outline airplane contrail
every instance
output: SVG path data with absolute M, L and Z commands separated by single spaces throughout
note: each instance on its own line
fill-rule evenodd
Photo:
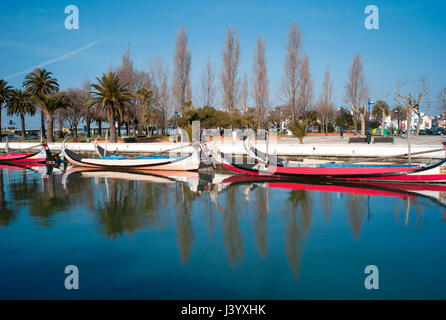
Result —
M 112 36 L 108 36 L 103 39 L 93 42 L 85 46 L 75 50 L 62 55 L 58 57 L 41 63 L 37 65 L 27 69 L 10 75 L 5 77 L 4 80 L 10 79 L 23 74 L 28 73 L 32 71 L 36 68 L 38 68 L 57 62 L 65 59 L 69 57 L 85 50 L 102 42 L 111 37 Z

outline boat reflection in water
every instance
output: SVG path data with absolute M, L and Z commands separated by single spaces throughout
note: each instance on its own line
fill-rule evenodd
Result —
M 389 239 L 396 230 L 422 230 L 427 219 L 429 231 L 442 232 L 446 194 L 446 185 L 406 184 L 367 182 L 329 183 L 269 177 L 243 176 L 219 173 L 205 174 L 193 172 L 133 171 L 121 172 L 75 167 L 64 170 L 45 166 L 35 167 L 8 166 L 0 168 L 0 226 L 11 227 L 22 218 L 40 227 L 55 229 L 69 227 L 76 232 L 66 239 L 76 238 L 80 241 L 98 241 L 84 247 L 84 251 L 97 245 L 104 252 L 114 252 L 119 249 L 111 244 L 128 238 L 144 247 L 144 252 L 139 252 L 138 257 L 157 253 L 163 257 L 165 269 L 175 263 L 169 258 L 172 249 L 182 269 L 203 268 L 202 272 L 214 268 L 226 273 L 225 264 L 231 270 L 243 270 L 249 273 L 266 272 L 284 260 L 296 279 L 302 280 L 304 250 L 310 268 L 321 268 L 312 260 L 316 256 L 336 264 L 336 260 L 326 256 L 347 248 L 356 255 L 363 255 L 361 263 L 373 253 L 380 240 L 379 236 L 370 235 L 379 226 L 383 239 Z M 410 240 L 439 244 L 433 232 L 431 237 L 425 232 L 423 237 Z M 367 244 L 368 240 L 371 247 L 360 252 L 352 243 Z M 130 260 L 133 256 L 121 248 L 120 253 Z M 368 228 L 365 243 L 361 238 L 364 228 Z M 294 297 L 294 290 L 279 296 Z M 91 230 L 95 230 L 103 240 L 97 240 Z M 388 254 L 394 258 L 401 246 Z M 147 270 L 138 272 L 140 277 L 147 276 Z M 79 224 L 69 225 L 73 219 Z M 221 254 L 223 262 L 218 260 Z M 262 261 L 267 264 L 260 267 Z

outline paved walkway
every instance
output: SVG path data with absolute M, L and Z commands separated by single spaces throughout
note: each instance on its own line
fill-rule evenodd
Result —
M 303 144 L 348 144 L 350 136 L 344 136 L 344 138 L 337 136 L 305 136 L 303 140 Z M 441 146 L 441 143 L 446 141 L 446 136 L 410 136 L 410 143 L 413 145 L 437 145 Z M 284 137 L 278 140 L 278 144 L 290 144 L 299 143 L 297 138 L 288 137 Z M 394 144 L 402 145 L 401 144 L 407 145 L 407 138 L 400 136 L 394 136 Z M 389 145 L 389 143 L 378 143 L 375 145 Z

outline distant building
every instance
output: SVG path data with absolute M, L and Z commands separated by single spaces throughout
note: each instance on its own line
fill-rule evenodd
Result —
M 422 116 L 420 126 L 420 130 L 428 129 L 432 129 L 432 124 L 434 117 L 430 116 L 431 115 L 427 115 L 423 117 Z M 414 113 L 412 117 L 412 123 L 411 128 L 415 130 L 416 130 L 418 124 L 418 120 L 419 120 L 418 116 Z

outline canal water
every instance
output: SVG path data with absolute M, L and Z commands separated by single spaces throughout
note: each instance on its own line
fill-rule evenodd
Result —
M 223 173 L 209 175 L 193 173 L 124 173 L 105 171 L 82 171 L 76 168 L 64 171 L 43 167 L 26 168 L 3 166 L 0 172 L 0 299 L 28 298 L 33 299 L 347 299 L 446 299 L 446 222 L 445 214 L 446 186 L 413 186 L 393 184 L 326 184 L 321 182 L 268 179 L 255 179 Z M 67 290 L 65 268 L 70 265 L 76 266 L 79 273 L 79 290 Z M 371 281 L 364 269 L 370 265 L 376 266 L 376 289 L 367 290 L 364 284 Z

